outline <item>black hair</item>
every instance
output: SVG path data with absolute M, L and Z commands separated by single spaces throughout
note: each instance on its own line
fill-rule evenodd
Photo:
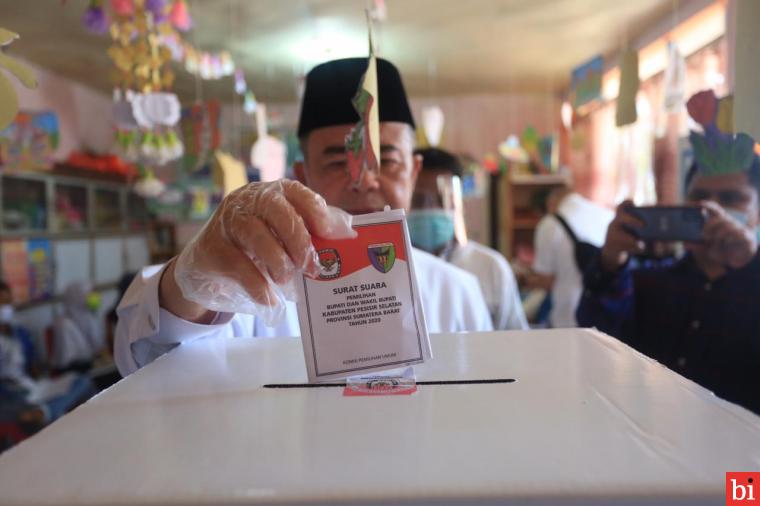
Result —
M 462 164 L 456 156 L 444 150 L 437 148 L 425 148 L 414 150 L 414 155 L 421 155 L 423 158 L 422 170 L 440 170 L 448 172 L 461 178 L 464 171 Z
M 754 188 L 760 198 L 760 157 L 754 155 L 752 163 L 747 171 L 748 178 L 751 186 Z M 684 190 L 688 191 L 689 186 L 698 172 L 698 168 L 695 160 L 689 168 L 685 177 L 684 186 Z
M 4 281 L 0 279 L 0 292 L 4 291 L 11 292 L 11 289 L 9 284 L 8 284 Z

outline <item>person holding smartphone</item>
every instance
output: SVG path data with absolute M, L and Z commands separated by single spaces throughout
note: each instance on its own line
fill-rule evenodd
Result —
M 757 236 L 760 223 L 760 160 L 752 151 L 754 142 L 745 135 L 728 135 L 712 130 L 708 123 L 705 135 L 692 134 L 692 144 L 713 135 L 710 145 L 715 151 L 695 149 L 695 162 L 686 176 L 686 204 L 700 209 L 704 220 L 699 240 L 684 243 L 686 254 L 676 261 L 652 264 L 636 259 L 648 247 L 640 232 L 648 227 L 629 200 L 622 203 L 609 227 L 604 245 L 599 256 L 584 275 L 584 292 L 576 314 L 580 326 L 595 326 L 724 398 L 760 414 L 760 310 L 760 259 Z M 719 149 L 738 152 L 745 151 L 745 156 L 726 157 L 722 160 L 716 154 Z M 749 152 L 739 144 L 749 143 Z

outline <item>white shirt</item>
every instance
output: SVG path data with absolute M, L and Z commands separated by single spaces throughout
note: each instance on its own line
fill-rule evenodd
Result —
M 551 290 L 552 300 L 552 308 L 550 316 L 551 326 L 558 328 L 577 327 L 575 315 L 576 309 L 582 293 L 582 276 L 575 262 L 573 242 L 557 219 L 551 215 L 547 215 L 538 224 L 534 240 L 535 258 L 533 268 L 536 272 L 555 275 L 555 280 Z M 564 197 L 558 207 L 557 213 L 564 218 L 579 240 L 601 247 L 604 242 L 608 226 L 614 216 L 613 212 L 592 202 L 578 194 L 572 193 Z
M 143 269 L 135 278 L 117 308 L 118 320 L 115 336 L 115 360 L 122 375 L 127 375 L 165 353 L 184 341 L 212 337 L 225 338 L 253 336 L 257 337 L 300 336 L 296 305 L 291 302 L 286 303 L 285 317 L 275 326 L 267 327 L 260 318 L 248 314 L 220 313 L 214 323 L 209 325 L 188 322 L 159 307 L 158 298 L 158 286 L 164 266 L 150 266 Z M 429 333 L 469 331 L 487 331 L 493 329 L 490 315 L 477 280 L 474 276 L 432 255 L 417 249 L 413 249 L 414 265 L 427 326 Z
M 493 321 L 494 328 L 498 330 L 515 329 L 529 329 L 523 308 L 517 283 L 513 272 L 508 262 L 499 252 L 473 241 L 469 241 L 463 246 L 455 246 L 449 258 L 450 263 L 474 275 L 478 280 Z

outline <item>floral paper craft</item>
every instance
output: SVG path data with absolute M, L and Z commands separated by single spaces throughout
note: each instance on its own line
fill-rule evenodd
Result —
M 691 132 L 689 138 L 694 150 L 694 158 L 700 172 L 705 175 L 722 175 L 747 170 L 753 161 L 755 141 L 747 134 L 741 133 L 737 134 L 721 131 L 716 122 L 719 117 L 725 117 L 728 113 L 724 110 L 721 114 L 720 108 L 731 106 L 731 101 L 719 101 L 712 90 L 698 92 L 687 101 L 687 109 L 691 118 L 704 127 L 704 136 L 696 132 Z M 724 118 L 721 123 L 726 123 Z

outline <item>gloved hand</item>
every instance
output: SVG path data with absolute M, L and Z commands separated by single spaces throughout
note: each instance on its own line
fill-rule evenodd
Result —
M 283 313 L 285 299 L 295 300 L 295 279 L 300 272 L 314 277 L 319 273 L 318 256 L 311 242 L 311 235 L 335 239 L 356 237 L 356 233 L 351 227 L 352 216 L 339 209 L 327 206 L 323 198 L 298 182 L 289 180 L 281 180 L 273 182 L 248 184 L 227 196 L 201 231 L 183 250 L 175 262 L 173 270 L 174 279 L 184 298 L 212 311 L 251 313 L 262 317 L 270 324 L 276 322 Z

